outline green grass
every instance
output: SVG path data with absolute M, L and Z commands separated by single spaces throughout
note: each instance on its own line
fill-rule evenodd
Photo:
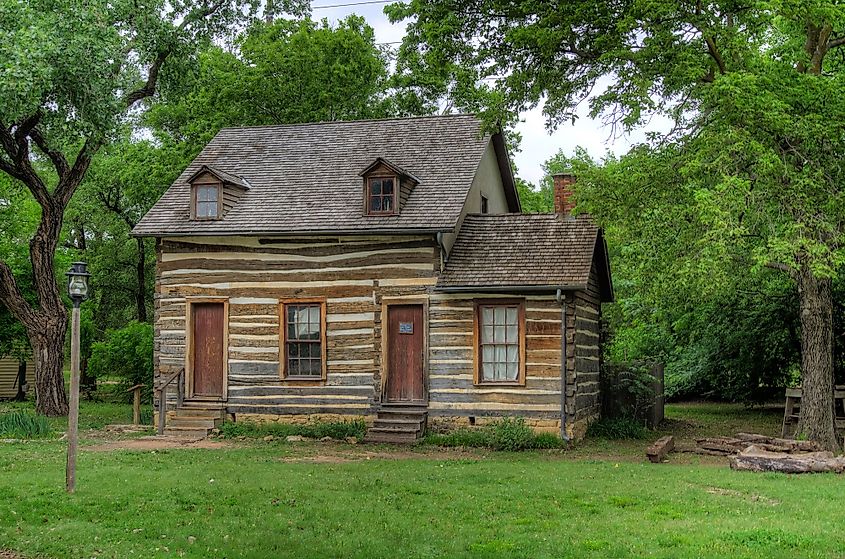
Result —
M 98 452 L 83 450 L 79 457 L 76 495 L 64 494 L 64 443 L 40 440 L 0 445 L 0 545 L 29 557 L 198 557 L 260 558 L 271 557 L 464 557 L 468 558 L 623 557 L 842 557 L 845 553 L 842 477 L 833 475 L 792 476 L 733 472 L 722 462 L 653 465 L 643 461 L 644 441 L 625 441 L 620 451 L 611 450 L 621 442 L 598 439 L 579 444 L 571 451 L 529 451 L 517 453 L 392 448 L 329 443 L 269 444 L 256 441 L 213 450 L 126 451 Z M 670 407 L 668 427 L 683 436 L 777 429 L 777 414 L 731 406 L 695 405 Z M 672 455 L 673 462 L 685 459 L 684 455 Z
M 316 439 L 320 439 L 327 436 L 334 439 L 344 439 L 348 437 L 355 437 L 359 440 L 363 438 L 366 432 L 366 422 L 362 419 L 349 421 L 331 422 L 317 422 L 304 425 L 296 424 L 274 423 L 226 422 L 221 428 L 221 435 L 225 438 L 235 438 L 239 437 L 254 438 L 262 438 L 268 436 L 283 438 L 296 435 Z
M 26 411 L 14 411 L 0 414 L 0 437 L 5 438 L 18 438 L 25 439 L 45 437 L 49 434 L 51 429 L 49 422 L 45 417 L 33 414 Z
M 80 405 L 79 426 L 80 430 L 102 429 L 105 425 L 114 424 L 130 424 L 132 420 L 132 406 L 121 403 L 98 402 L 81 400 Z M 0 402 L 0 415 L 13 412 L 34 412 L 34 405 L 33 401 L 20 402 L 10 402 Z M 47 418 L 51 429 L 56 432 L 63 432 L 67 430 L 67 417 Z M 152 424 L 153 407 L 149 405 L 142 405 L 141 410 L 142 423 Z

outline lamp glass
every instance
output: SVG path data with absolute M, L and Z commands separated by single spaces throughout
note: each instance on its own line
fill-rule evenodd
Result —
M 69 283 L 68 290 L 71 297 L 76 297 L 83 298 L 87 295 L 88 289 L 86 277 L 81 275 L 72 275 Z

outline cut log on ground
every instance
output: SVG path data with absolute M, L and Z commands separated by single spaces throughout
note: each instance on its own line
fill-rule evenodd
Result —
M 646 453 L 649 460 L 653 463 L 661 463 L 674 448 L 674 437 L 670 435 L 662 437 L 656 441 L 647 449 Z
M 777 472 L 797 474 L 802 473 L 826 473 L 830 472 L 839 473 L 845 472 L 845 457 L 834 457 L 830 451 L 798 453 L 771 452 L 752 445 L 742 452 L 730 458 L 730 467 L 735 470 L 741 470 L 759 472 Z

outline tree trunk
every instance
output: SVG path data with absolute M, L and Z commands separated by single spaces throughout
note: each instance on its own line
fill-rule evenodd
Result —
M 67 328 L 67 310 L 62 306 L 59 311 L 48 318 L 42 317 L 42 328 L 29 331 L 29 337 L 33 350 L 35 367 L 36 412 L 52 417 L 68 415 L 68 404 L 64 381 L 63 368 L 64 344 Z
M 834 429 L 834 385 L 833 362 L 833 304 L 830 278 L 817 278 L 807 264 L 803 262 L 797 277 L 800 307 L 802 393 L 799 422 L 796 433 L 820 444 L 825 450 L 836 450 L 839 446 Z
M 147 317 L 145 291 L 146 278 L 145 271 L 145 249 L 144 238 L 140 237 L 136 237 L 137 247 L 137 254 L 136 273 L 138 285 L 136 295 L 137 317 L 138 321 L 143 323 L 147 321 Z

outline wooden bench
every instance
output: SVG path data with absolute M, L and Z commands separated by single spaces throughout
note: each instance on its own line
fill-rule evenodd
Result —
M 800 388 L 787 388 L 785 392 L 786 398 L 782 428 L 782 438 L 794 438 L 797 427 L 799 418 L 802 393 L 802 389 Z M 837 385 L 834 390 L 835 408 L 835 428 L 840 438 L 845 432 L 845 385 Z

